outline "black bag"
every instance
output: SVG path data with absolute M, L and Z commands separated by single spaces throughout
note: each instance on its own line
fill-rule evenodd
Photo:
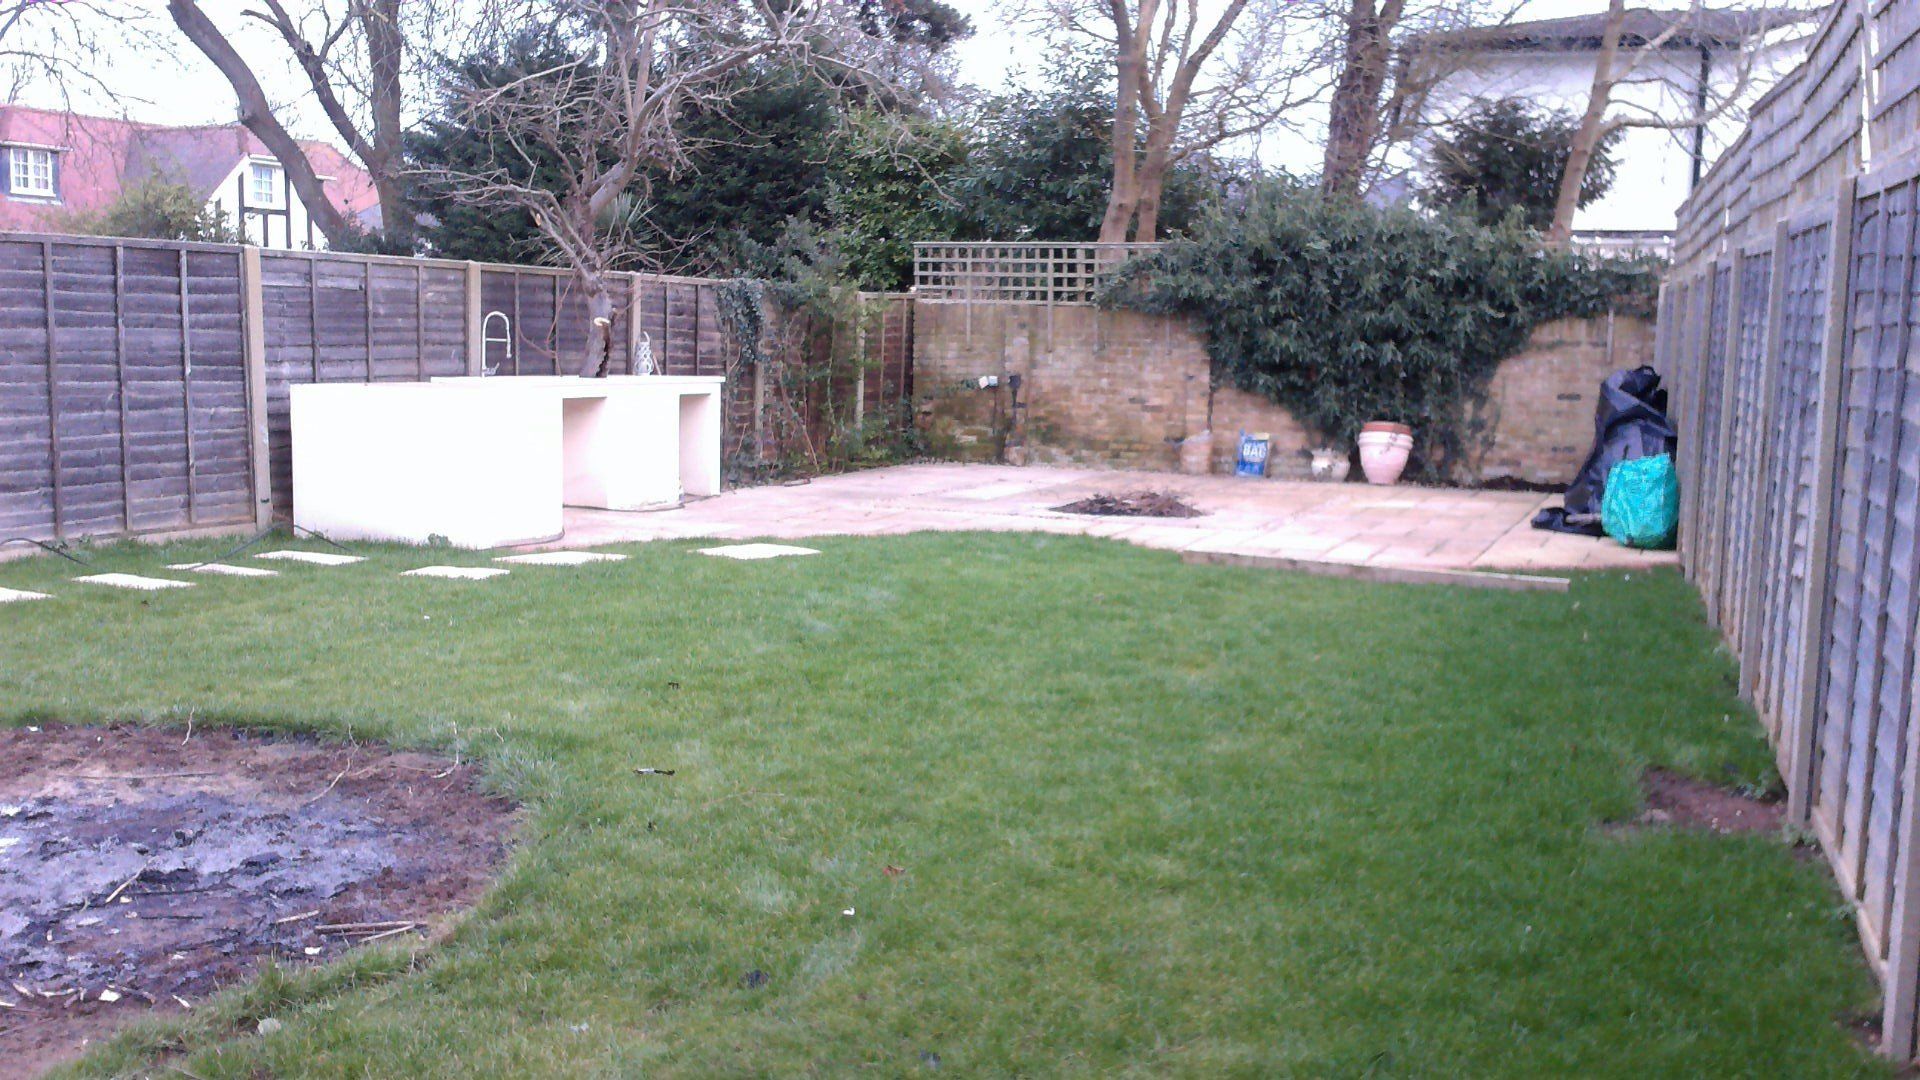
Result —
M 1607 477 L 1614 466 L 1623 461 L 1674 453 L 1678 436 L 1667 413 L 1668 392 L 1660 388 L 1661 378 L 1651 366 L 1616 372 L 1603 381 L 1596 409 L 1594 446 L 1564 496 L 1563 507 L 1543 509 L 1533 520 L 1532 527 L 1597 537 L 1602 535 L 1601 506 Z

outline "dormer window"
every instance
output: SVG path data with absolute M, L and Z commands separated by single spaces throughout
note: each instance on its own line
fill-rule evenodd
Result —
M 265 208 L 280 208 L 283 203 L 282 197 L 281 168 L 276 162 L 250 162 L 249 171 L 248 202 L 250 206 Z
M 57 197 L 56 168 L 56 153 L 48 149 L 16 146 L 8 148 L 8 192 L 16 196 L 51 199 Z

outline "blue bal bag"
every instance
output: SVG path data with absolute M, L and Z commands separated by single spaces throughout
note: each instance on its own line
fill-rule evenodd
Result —
M 1608 473 L 1603 491 L 1601 511 L 1602 525 L 1607 534 L 1626 546 L 1649 549 L 1673 548 L 1676 539 L 1679 501 L 1679 489 L 1672 455 L 1662 454 L 1621 461 Z
M 1239 439 L 1239 451 L 1235 475 L 1243 476 L 1262 477 L 1266 475 L 1270 446 L 1270 435 L 1266 433 L 1250 434 L 1242 430 Z

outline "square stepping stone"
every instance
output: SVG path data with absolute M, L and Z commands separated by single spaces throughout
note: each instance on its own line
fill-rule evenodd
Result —
M 24 590 L 5 588 L 0 588 L 0 603 L 6 603 L 49 598 L 49 594 Z
M 270 577 L 277 576 L 277 571 L 261 568 L 215 563 L 184 563 L 167 565 L 169 569 L 207 574 L 242 577 Z
M 699 554 L 742 560 L 756 560 L 783 557 L 819 554 L 818 550 L 804 547 L 766 543 L 747 543 L 699 549 Z
M 341 566 L 365 561 L 362 557 L 333 553 L 288 549 L 255 554 L 254 558 L 266 560 L 284 560 L 322 566 Z
M 437 565 L 418 568 L 403 572 L 402 576 L 425 577 L 465 580 L 480 580 L 507 575 L 510 571 L 500 568 L 478 567 L 464 567 Z
M 628 557 L 622 554 L 581 551 L 544 551 L 496 558 L 497 562 L 527 565 L 554 566 L 576 566 L 599 562 L 621 561 Z
M 74 581 L 142 591 L 156 591 L 179 588 L 192 588 L 192 583 L 188 582 L 122 573 L 105 573 L 78 577 Z

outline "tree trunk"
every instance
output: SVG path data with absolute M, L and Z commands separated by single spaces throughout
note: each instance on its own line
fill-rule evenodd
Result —
M 1376 9 L 1373 0 L 1354 0 L 1345 14 L 1346 32 L 1343 64 L 1331 97 L 1327 143 L 1323 158 L 1322 191 L 1343 196 L 1357 195 L 1380 128 L 1380 101 L 1389 71 L 1391 56 L 1390 34 L 1402 11 L 1398 0 L 1390 0 L 1384 9 Z
M 1139 92 L 1141 69 L 1145 59 L 1136 51 L 1134 37 L 1123 30 L 1116 45 L 1117 67 L 1116 102 L 1110 140 L 1113 161 L 1112 184 L 1098 239 L 1102 243 L 1121 243 L 1126 241 L 1136 213 L 1139 196 L 1136 143 L 1139 109 Z
M 1171 106 L 1156 118 L 1148 136 L 1146 150 L 1138 172 L 1137 188 L 1135 241 L 1145 243 L 1157 241 L 1157 220 L 1163 201 L 1165 184 L 1172 167 L 1172 142 L 1182 117 Z
M 322 183 L 300 146 L 273 114 L 266 97 L 253 73 L 214 23 L 200 9 L 196 0 L 168 0 L 168 12 L 186 37 L 215 65 L 231 86 L 237 98 L 240 122 L 264 144 L 285 170 L 289 183 L 306 207 L 312 221 L 332 246 L 345 244 L 355 232 L 351 224 L 326 195 Z
M 597 271 L 580 274 L 586 293 L 586 307 L 589 320 L 586 351 L 578 373 L 583 376 L 604 378 L 609 374 L 614 355 L 613 336 L 613 317 L 615 306 L 611 288 L 605 275 Z
M 405 189 L 399 175 L 404 163 L 402 114 L 405 41 L 399 23 L 401 0 L 372 0 L 362 15 L 371 79 L 368 95 L 372 115 L 374 159 L 364 162 L 372 174 L 381 209 L 381 231 L 394 249 L 412 254 L 417 229 L 405 199 Z
M 1573 219 L 1588 170 L 1601 140 L 1605 135 L 1605 118 L 1615 80 L 1613 72 L 1626 12 L 1624 0 L 1610 0 L 1608 11 L 1587 104 L 1569 145 L 1569 153 L 1560 179 L 1553 218 L 1546 236 L 1549 245 L 1563 246 L 1570 245 Z

